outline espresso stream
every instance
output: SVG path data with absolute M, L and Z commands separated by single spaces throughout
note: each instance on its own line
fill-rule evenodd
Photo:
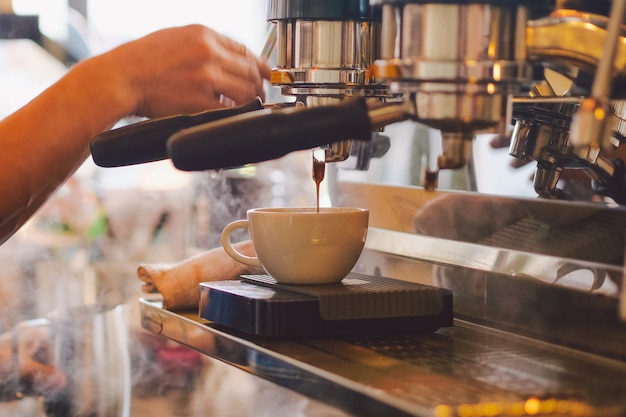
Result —
M 424 173 L 424 186 L 425 190 L 430 191 L 431 191 L 435 190 L 438 186 L 438 175 L 439 171 L 438 170 L 434 170 L 426 169 Z
M 324 160 L 320 160 L 316 158 L 314 152 L 312 160 L 313 161 L 312 170 L 312 177 L 316 184 L 316 202 L 317 212 L 319 213 L 320 204 L 320 200 L 319 196 L 320 192 L 320 185 L 323 180 L 325 176 L 325 169 L 326 165 Z

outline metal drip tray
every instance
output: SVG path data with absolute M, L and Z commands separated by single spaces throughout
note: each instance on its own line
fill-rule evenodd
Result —
M 358 416 L 534 416 L 626 416 L 626 363 L 597 356 L 458 320 L 453 325 L 432 332 L 408 332 L 400 334 L 273 338 L 255 336 L 222 327 L 200 318 L 197 312 L 174 312 L 162 309 L 160 301 L 141 299 L 142 326 L 147 330 L 167 337 L 258 376 L 334 406 Z
M 472 410 L 471 416 L 504 415 L 579 415 L 583 416 L 622 415 L 626 410 L 626 400 L 622 397 L 626 391 L 617 381 L 624 380 L 626 369 L 622 363 L 612 365 L 592 357 L 579 357 L 572 351 L 551 346 L 459 322 L 452 331 L 443 329 L 433 334 L 416 337 L 411 335 L 378 337 L 342 338 L 345 342 L 393 358 L 413 370 L 413 374 L 397 381 L 391 392 L 399 397 L 421 399 L 442 415 L 463 415 L 464 411 Z M 557 405 L 562 413 L 556 413 Z

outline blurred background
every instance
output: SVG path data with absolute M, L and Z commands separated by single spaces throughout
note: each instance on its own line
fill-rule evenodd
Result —
M 32 285 L 59 287 L 58 280 L 37 277 L 48 269 L 43 263 L 70 266 L 76 271 L 93 268 L 91 295 L 80 294 L 80 298 L 94 299 L 106 294 L 123 301 L 129 278 L 132 291 L 139 286 L 133 272 L 138 262 L 172 262 L 219 244 L 219 234 L 224 224 L 245 215 L 245 210 L 256 205 L 312 204 L 315 200 L 315 185 L 301 163 L 302 154 L 244 169 L 208 173 L 186 173 L 174 169 L 169 161 L 111 169 L 99 168 L 89 158 L 78 172 L 32 220 L 0 249 L 4 260 L 4 275 L 10 268 L 12 278 L 3 280 L 10 286 L 28 282 L 29 300 L 19 300 L 21 306 L 12 309 L 10 322 L 54 309 L 53 300 L 34 300 L 41 291 L 33 291 Z M 164 27 L 200 23 L 213 28 L 245 44 L 253 51 L 261 51 L 268 26 L 264 16 L 265 3 L 257 0 L 238 0 L 226 2 L 194 0 L 171 1 L 71 0 L 14 0 L 0 3 L 0 12 L 5 16 L 27 19 L 34 16 L 39 22 L 19 39 L 0 39 L 0 118 L 14 111 L 63 75 L 73 63 Z M 282 100 L 281 95 L 268 86 L 268 101 Z M 1 25 L 21 24 L 20 20 L 2 20 Z M 102 293 L 97 285 L 118 286 Z M 15 275 L 29 275 L 29 279 L 13 279 Z M 297 181 L 301 174 L 307 176 L 306 182 Z M 120 121 L 119 125 L 137 121 L 129 119 Z M 9 287 L 5 292 L 10 295 L 16 290 Z M 18 301 L 10 296 L 10 304 Z
M 245 217 L 247 208 L 263 205 L 315 205 L 315 185 L 310 176 L 310 150 L 249 168 L 209 173 L 184 173 L 173 168 L 169 161 L 112 169 L 99 168 L 89 158 L 77 173 L 22 229 L 0 248 L 0 332 L 10 331 L 16 323 L 62 311 L 97 306 L 95 311 L 119 315 L 116 306 L 123 306 L 124 325 L 130 339 L 121 338 L 115 347 L 131 362 L 121 364 L 126 380 L 116 385 L 130 389 L 118 395 L 126 396 L 132 391 L 131 408 L 125 408 L 120 415 L 144 416 L 227 415 L 264 415 L 263 407 L 254 401 L 260 392 L 274 392 L 286 406 L 302 411 L 312 404 L 307 400 L 270 386 L 239 371 L 169 342 L 148 340 L 139 327 L 137 299 L 141 294 L 135 271 L 138 263 L 175 262 L 218 245 L 221 231 L 226 222 Z M 62 76 L 74 63 L 161 28 L 196 23 L 204 24 L 245 44 L 253 51 L 261 51 L 268 25 L 265 19 L 265 2 L 258 0 L 231 0 L 227 2 L 205 0 L 0 0 L 0 81 L 0 118 L 17 109 Z M 0 415 L 37 416 L 44 414 L 39 399 L 0 403 Z M 266 100 L 275 102 L 282 100 L 280 94 L 268 87 Z M 137 121 L 129 119 L 120 121 L 119 125 Z M 106 324 L 114 319 L 103 315 Z

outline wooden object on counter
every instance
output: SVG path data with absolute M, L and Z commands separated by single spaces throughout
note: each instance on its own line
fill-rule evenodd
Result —
M 200 282 L 236 279 L 242 274 L 253 273 L 262 273 L 261 269 L 251 268 L 232 259 L 220 246 L 173 264 L 160 263 L 156 264 L 140 264 L 137 269 L 137 277 L 143 281 L 142 291 L 148 293 L 160 293 L 163 297 L 163 307 L 169 310 L 180 310 L 198 308 L 200 292 L 199 287 Z M 254 248 L 249 240 L 233 245 L 242 253 L 249 256 L 255 256 Z

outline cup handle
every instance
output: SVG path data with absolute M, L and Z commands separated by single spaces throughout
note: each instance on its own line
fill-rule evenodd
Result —
M 221 237 L 222 245 L 227 254 L 237 261 L 249 266 L 262 268 L 262 264 L 257 257 L 253 257 L 242 254 L 233 247 L 230 236 L 233 230 L 238 229 L 248 229 L 249 225 L 248 220 L 237 220 L 228 224 L 223 230 Z

